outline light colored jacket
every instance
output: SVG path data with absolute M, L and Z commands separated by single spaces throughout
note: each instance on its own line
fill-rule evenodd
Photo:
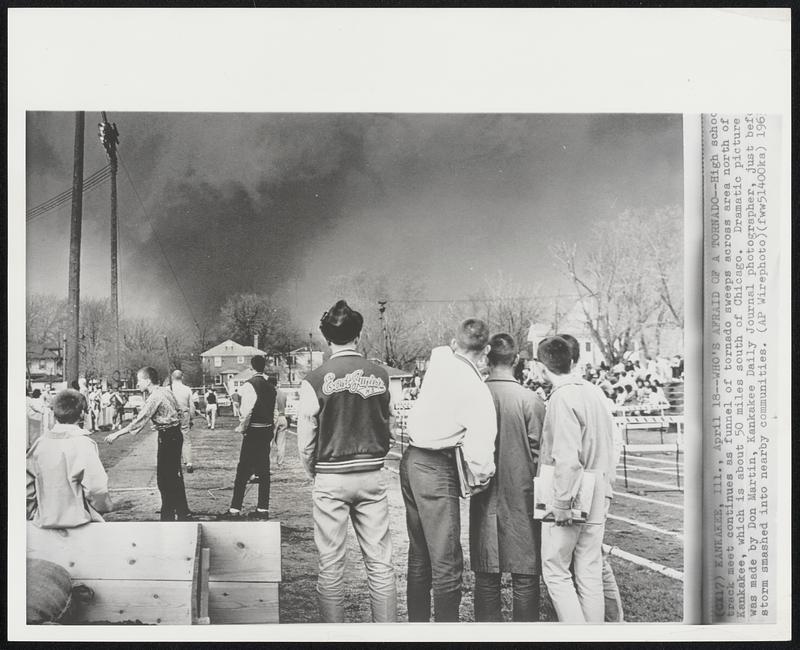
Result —
M 96 443 L 88 437 L 88 432 L 76 425 L 56 423 L 54 427 L 34 442 L 27 454 L 27 518 L 41 528 L 72 528 L 91 522 L 104 522 L 100 514 L 114 509 L 108 493 L 108 478 L 100 460 Z
M 548 400 L 542 435 L 541 464 L 554 466 L 554 505 L 561 508 L 569 508 L 583 471 L 588 470 L 602 475 L 604 480 L 597 491 L 607 497 L 612 497 L 618 452 L 615 444 L 616 426 L 607 404 L 607 400 L 596 387 L 580 379 L 571 378 L 555 387 Z

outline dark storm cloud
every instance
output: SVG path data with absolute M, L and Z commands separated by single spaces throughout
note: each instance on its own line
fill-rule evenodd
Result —
M 121 131 L 120 206 L 123 308 L 129 313 L 166 314 L 187 318 L 187 307 L 161 251 L 168 256 L 198 321 L 208 320 L 229 294 L 242 291 L 273 292 L 297 285 L 299 296 L 293 294 L 302 314 L 318 314 L 318 304 L 330 302 L 325 289 L 331 276 L 350 273 L 397 273 L 412 268 L 427 279 L 429 293 L 437 297 L 465 297 L 472 285 L 501 268 L 518 282 L 556 284 L 548 246 L 563 239 L 580 242 L 595 221 L 628 208 L 680 203 L 682 195 L 681 116 L 365 114 L 209 114 L 131 113 L 110 115 Z M 74 120 L 72 114 L 37 114 L 28 124 L 30 201 L 42 201 L 70 184 Z M 35 245 L 29 244 L 29 283 L 37 290 L 65 291 L 67 220 L 62 213 L 31 232 Z M 90 293 L 107 296 L 107 189 L 85 200 L 84 287 Z M 86 172 L 90 173 L 107 162 L 94 136 L 96 116 L 87 115 Z M 128 179 L 129 174 L 144 204 L 142 209 Z
M 42 129 L 42 125 L 38 115 L 34 113 L 27 113 L 26 118 L 26 159 L 29 173 L 45 174 L 63 167 L 64 163 L 52 143 L 48 140 L 46 132 Z

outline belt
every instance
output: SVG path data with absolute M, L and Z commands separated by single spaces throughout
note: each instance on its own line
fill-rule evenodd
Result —
M 178 423 L 167 425 L 162 426 L 156 425 L 156 429 L 160 432 L 164 432 L 175 428 L 180 428 L 180 424 L 178 421 Z
M 433 449 L 421 447 L 412 443 L 409 443 L 409 448 L 411 448 L 426 452 L 433 453 L 440 453 L 443 455 L 452 457 L 454 453 L 456 448 L 455 446 L 436 449 Z
M 251 423 L 253 422 L 249 423 L 248 428 L 269 428 L 274 426 L 274 424 L 270 423 L 269 424 L 265 423 Z

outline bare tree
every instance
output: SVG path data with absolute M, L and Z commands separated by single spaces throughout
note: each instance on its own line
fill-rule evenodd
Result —
M 42 347 L 48 345 L 60 345 L 60 334 L 65 331 L 67 315 L 67 304 L 65 299 L 59 299 L 53 296 L 40 294 L 29 294 L 26 301 L 26 341 L 28 358 L 32 354 L 40 352 Z
M 110 338 L 113 334 L 110 305 L 108 300 L 94 299 L 81 300 L 79 349 L 80 353 L 80 366 L 88 380 L 108 376 L 112 370 L 111 365 L 110 352 L 113 348 L 113 343 Z
M 483 284 L 471 297 L 471 314 L 463 314 L 481 318 L 486 321 L 492 333 L 504 332 L 510 334 L 520 347 L 526 342 L 530 325 L 538 319 L 543 311 L 543 303 L 538 297 L 540 291 L 539 287 L 527 286 L 515 282 L 500 270 L 494 275 L 486 278 Z
M 257 294 L 239 294 L 230 297 L 222 307 L 216 327 L 216 338 L 221 341 L 230 338 L 244 345 L 251 345 L 256 334 L 259 338 L 259 347 L 268 351 L 287 352 L 293 348 L 305 345 L 305 340 L 294 323 L 288 310 L 285 306 L 274 301 L 271 297 Z
M 344 299 L 364 316 L 364 324 L 359 344 L 365 356 L 380 359 L 398 367 L 406 369 L 412 368 L 417 358 L 427 356 L 431 349 L 425 326 L 426 318 L 423 300 L 424 285 L 413 277 L 405 276 L 401 279 L 384 274 L 378 276 L 359 272 L 333 277 L 330 282 L 330 289 L 333 299 Z M 379 301 L 385 301 L 385 311 L 381 314 Z
M 666 324 L 665 314 L 669 313 L 676 327 L 683 327 L 682 291 L 682 239 L 680 235 L 681 218 L 679 208 L 672 207 L 650 212 L 626 211 L 614 219 L 597 225 L 589 241 L 589 250 L 580 255 L 576 246 L 563 243 L 552 249 L 555 258 L 577 292 L 587 328 L 608 363 L 617 363 L 638 342 L 647 354 L 650 330 L 656 332 L 654 343 L 658 346 L 661 330 Z

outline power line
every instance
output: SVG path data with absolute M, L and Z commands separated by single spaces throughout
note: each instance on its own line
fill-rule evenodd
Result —
M 71 188 L 26 211 L 26 215 L 27 221 L 31 221 L 57 208 L 71 200 L 72 192 Z M 104 183 L 110 176 L 110 167 L 106 166 L 95 172 L 89 176 L 84 178 L 83 192 L 86 193 Z
M 191 304 L 163 247 L 157 230 L 145 207 L 144 203 L 138 191 L 122 158 L 118 153 L 118 159 L 122 166 L 126 176 L 142 209 L 148 223 L 155 237 L 156 242 L 179 289 L 185 302 L 190 315 L 199 332 L 202 331 L 198 321 L 192 309 Z
M 422 303 L 475 303 L 498 302 L 518 302 L 541 299 L 566 298 L 580 298 L 579 294 L 570 294 L 560 293 L 562 294 L 542 295 L 536 294 L 531 296 L 519 297 L 477 298 L 462 298 L 440 299 L 387 299 L 386 303 L 401 303 L 405 304 Z
M 28 210 L 26 214 L 29 215 L 43 209 L 47 209 L 54 204 L 61 201 L 65 197 L 71 197 L 72 188 L 70 188 L 42 203 Z M 95 172 L 89 176 L 84 178 L 84 185 L 88 184 L 92 182 L 108 172 L 109 167 L 107 166 Z
M 71 201 L 71 191 L 65 196 L 60 196 L 57 200 L 49 202 L 47 205 L 38 206 L 26 214 L 27 221 L 32 221 L 54 210 Z M 111 175 L 106 173 L 87 182 L 83 188 L 83 193 L 85 194 L 103 184 Z

